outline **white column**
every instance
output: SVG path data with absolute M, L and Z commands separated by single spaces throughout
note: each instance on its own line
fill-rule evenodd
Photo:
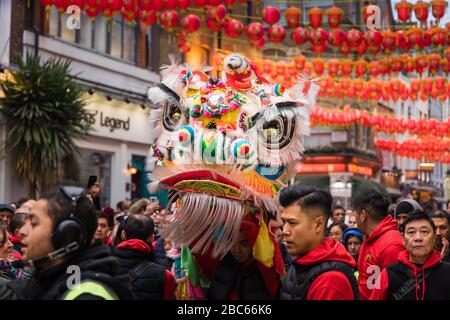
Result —
M 11 8 L 12 0 L 0 0 L 0 31 L 1 29 L 0 36 L 0 64 L 9 65 L 10 44 L 11 24 Z
M 126 197 L 131 198 L 131 191 L 126 192 L 126 184 L 131 182 L 131 178 L 127 170 L 127 164 L 131 161 L 131 157 L 128 153 L 127 143 L 121 143 L 115 154 L 112 159 L 111 187 L 111 206 L 114 207 L 119 201 L 124 200 Z

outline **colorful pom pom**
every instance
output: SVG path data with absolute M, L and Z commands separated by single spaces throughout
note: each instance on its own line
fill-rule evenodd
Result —
M 275 84 L 274 89 L 274 94 L 277 96 L 282 96 L 284 94 L 285 90 L 284 86 L 283 86 L 280 84 Z
M 250 159 L 251 156 L 253 152 L 253 149 L 250 143 L 245 139 L 238 138 L 231 145 L 231 149 L 234 156 L 234 157 L 242 159 Z
M 183 146 L 187 146 L 193 142 L 194 141 L 195 133 L 193 127 L 186 125 L 180 128 L 178 132 L 178 139 L 181 145 Z

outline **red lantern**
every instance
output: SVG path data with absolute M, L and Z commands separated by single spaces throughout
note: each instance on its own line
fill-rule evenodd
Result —
M 444 74 L 449 74 L 450 72 L 450 63 L 447 59 L 443 58 L 440 60 L 440 64 L 442 72 L 446 73 Z
M 324 75 L 323 74 L 325 70 L 325 67 L 324 60 L 321 58 L 315 58 L 312 60 L 314 71 L 318 76 Z
M 102 12 L 103 16 L 105 16 L 106 20 L 108 20 L 112 17 L 118 12 L 122 9 L 122 5 L 124 4 L 126 0 L 123 3 L 122 0 L 100 0 L 100 8 Z M 134 3 L 130 5 L 128 6 L 132 9 L 130 10 L 126 10 L 132 12 L 133 12 L 137 9 L 133 4 L 135 4 L 135 2 L 131 2 Z
M 225 33 L 229 36 L 235 38 L 240 36 L 244 29 L 244 26 L 242 22 L 238 20 L 234 19 L 230 19 L 225 23 L 224 28 Z
M 263 8 L 263 21 L 271 25 L 277 23 L 280 19 L 280 10 L 276 7 L 272 6 L 268 6 Z
M 332 46 L 340 47 L 345 40 L 346 40 L 346 34 L 343 30 L 339 29 L 334 29 L 330 31 L 328 41 Z
M 409 20 L 411 15 L 411 13 L 413 6 L 412 4 L 404 0 L 400 1 L 402 2 L 396 4 L 396 8 L 398 15 L 399 20 L 403 22 L 405 22 Z
M 411 43 L 409 42 L 407 37 L 403 31 L 397 31 L 396 34 L 396 44 L 397 48 L 401 49 L 408 52 L 411 47 Z
M 374 55 L 378 54 L 381 50 L 381 46 L 368 46 L 368 49 L 371 54 Z M 358 50 L 357 51 L 359 54 Z
M 219 21 L 215 19 L 208 18 L 206 21 L 206 27 L 210 30 L 214 32 L 217 32 L 223 29 L 224 25 L 224 23 L 223 21 Z
M 139 19 L 141 23 L 147 27 L 147 26 L 155 24 L 157 22 L 157 18 L 156 11 L 154 10 L 144 11 L 146 10 L 141 10 L 139 13 Z
M 438 72 L 440 65 L 440 61 L 441 59 L 439 55 L 435 54 L 430 54 L 428 57 L 428 69 L 429 73 L 434 74 Z
M 181 11 L 185 11 L 190 5 L 191 0 L 176 0 L 176 7 L 180 9 Z
M 263 68 L 263 72 L 266 74 L 268 74 L 272 73 L 273 69 L 273 62 L 270 60 L 264 60 Z
M 65 13 L 69 5 L 69 4 L 68 0 L 54 0 L 54 4 L 60 13 Z
M 96 0 L 92 0 L 90 1 L 88 0 L 86 4 L 85 12 L 87 16 L 91 18 L 91 20 L 94 20 L 100 12 L 100 8 L 98 4 L 97 6 Z
M 122 5 L 124 10 L 121 11 L 136 11 L 137 9 L 137 1 L 135 0 L 118 0 L 120 1 L 112 0 L 106 0 L 106 7 L 112 7 L 114 1 L 114 8 L 115 10 L 118 6 L 118 3 L 116 2 L 120 2 L 122 3 L 120 8 L 118 10 L 122 9 Z
M 225 6 L 223 5 L 219 5 L 217 6 L 209 6 L 207 10 L 207 19 L 214 19 L 217 21 L 223 21 L 227 13 L 227 10 Z
M 392 72 L 397 73 L 401 71 L 402 67 L 402 60 L 397 57 L 393 56 L 391 59 L 391 68 Z
M 431 39 L 432 44 L 438 48 L 446 44 L 447 40 L 447 33 L 445 29 L 437 27 L 434 27 L 430 29 Z
M 228 7 L 232 8 L 236 1 L 237 0 L 223 0 L 223 1 Z
M 318 28 L 322 25 L 323 10 L 319 8 L 315 7 L 311 9 L 309 9 L 307 14 L 309 18 L 310 24 L 312 28 Z
M 206 5 L 206 0 L 193 0 L 193 2 L 194 6 L 199 7 L 205 7 Z
M 341 61 L 341 75 L 345 77 L 346 76 L 350 76 L 353 71 L 354 62 L 353 61 L 348 59 L 345 59 Z
M 391 52 L 395 44 L 396 40 L 396 33 L 390 30 L 389 30 L 382 32 L 382 44 L 385 51 L 390 52 Z
M 327 71 L 328 69 L 328 75 L 332 77 L 336 77 L 338 75 L 339 71 L 340 63 L 339 65 L 339 60 L 335 59 L 330 59 L 328 62 Z M 314 59 L 313 62 L 314 64 Z
M 164 10 L 174 10 L 176 8 L 177 4 L 177 0 L 162 0 L 163 2 L 163 6 Z
M 291 37 L 291 41 L 295 43 L 296 44 L 301 45 L 305 43 L 310 40 L 310 33 L 308 29 L 300 27 L 298 27 L 292 32 Z
M 41 0 L 40 2 L 42 3 L 40 4 L 46 8 L 46 10 L 50 8 L 52 8 L 50 7 L 54 4 L 54 0 Z
M 139 12 L 137 11 L 129 11 L 127 10 L 123 7 L 121 11 L 121 14 L 124 20 L 131 24 L 135 22 L 139 17 Z
M 314 44 L 324 44 L 327 40 L 329 36 L 328 35 L 327 31 L 321 28 L 316 28 L 318 29 L 311 30 L 311 35 L 310 33 L 311 38 L 311 42 Z
M 268 37 L 270 41 L 277 43 L 283 42 L 286 36 L 286 31 L 284 27 L 280 25 L 276 24 L 275 24 L 268 28 Z
M 246 28 L 246 33 L 249 39 L 253 41 L 257 41 L 264 37 L 264 25 L 258 22 L 252 22 L 248 24 Z
M 156 12 L 162 11 L 165 7 L 165 5 L 164 0 L 152 0 L 154 1 L 150 1 L 152 2 L 152 6 L 153 10 L 158 11 Z
M 312 43 L 311 46 L 311 50 L 314 52 L 318 53 L 322 53 L 326 51 L 327 47 L 325 42 L 321 43 Z
M 199 16 L 193 14 L 189 14 L 185 16 L 184 16 L 181 21 L 181 25 L 184 31 L 189 32 L 189 33 L 197 31 L 201 26 L 201 20 Z
M 424 32 L 423 29 L 417 28 L 418 27 L 413 27 L 408 30 L 407 30 L 405 34 L 407 37 L 412 46 L 414 46 L 416 50 L 417 50 L 422 47 L 422 40 Z
M 366 53 L 367 47 L 367 43 L 363 38 L 362 40 L 356 49 L 357 54 L 362 55 L 364 55 Z
M 152 0 L 138 0 L 138 5 L 140 10 L 144 10 L 146 11 L 154 9 L 153 2 Z
M 294 58 L 295 69 L 296 67 L 297 71 L 302 71 L 304 69 L 306 61 L 306 59 L 303 55 L 299 55 Z
M 448 4 L 447 5 L 447 1 L 443 0 L 433 0 L 432 2 L 431 0 L 432 13 L 433 17 L 439 21 L 444 15 Z
M 179 15 L 177 11 L 173 10 L 165 10 L 167 11 L 163 11 L 160 15 L 160 23 L 162 27 L 167 29 L 170 30 L 176 27 L 179 23 Z
M 326 15 L 328 19 L 328 23 L 331 29 L 332 28 L 338 28 L 341 23 L 343 12 L 343 10 L 335 6 L 333 6 L 325 11 L 325 15 Z
M 361 32 L 359 30 L 355 29 L 352 29 L 347 32 L 347 37 L 348 43 L 350 46 L 351 47 L 356 48 L 360 45 L 363 40 L 363 36 Z
M 416 18 L 422 23 L 424 23 L 427 21 L 429 9 L 429 3 L 424 2 L 422 1 L 418 1 L 414 6 L 414 10 Z
M 369 64 L 369 74 L 373 77 L 375 77 L 379 75 L 379 65 L 378 61 L 371 61 Z
M 297 7 L 291 6 L 285 10 L 285 15 L 287 26 L 291 28 L 295 28 L 298 27 L 299 24 L 301 19 L 301 13 L 302 13 L 301 9 Z
M 361 59 L 355 62 L 355 72 L 357 77 L 363 77 L 366 73 L 367 68 L 368 64 L 366 60 Z
M 252 41 L 252 43 L 253 47 L 258 48 L 260 48 L 264 46 L 265 44 L 265 39 L 266 38 L 262 37 L 261 38 L 255 41 Z
M 389 74 L 390 72 L 390 63 L 388 59 L 382 59 L 379 61 L 379 65 L 378 69 L 380 74 L 385 75 Z
M 86 1 L 84 0 L 67 0 L 68 2 L 68 7 L 72 6 L 73 5 L 77 6 L 78 7 L 79 7 L 82 11 L 86 3 Z
M 351 51 L 351 49 L 349 45 L 348 46 L 348 42 L 346 39 L 342 44 L 340 50 L 341 54 L 345 55 L 345 56 L 349 54 Z
M 407 55 L 402 55 L 403 67 L 406 73 L 411 73 L 414 71 L 415 67 L 415 60 Z
M 444 56 L 450 63 L 450 48 L 447 48 L 444 52 Z
M 207 0 L 207 2 L 206 0 L 207 4 L 213 6 L 217 6 L 221 4 L 222 2 L 222 0 Z
M 364 37 L 367 42 L 368 45 L 374 47 L 378 47 L 380 46 L 383 39 L 381 33 L 377 30 L 369 30 L 365 33 Z
M 420 74 L 422 74 L 425 69 L 426 69 L 428 65 L 428 61 L 426 56 L 424 55 L 420 55 L 415 58 L 416 71 Z

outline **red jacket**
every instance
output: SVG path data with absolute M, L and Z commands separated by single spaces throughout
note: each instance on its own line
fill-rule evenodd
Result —
M 359 271 L 358 283 L 360 294 L 360 299 L 365 300 L 369 299 L 372 289 L 369 289 L 367 285 L 368 278 L 374 273 L 378 271 L 381 271 L 391 264 L 398 262 L 399 253 L 405 250 L 401 236 L 397 228 L 397 221 L 390 216 L 386 216 L 378 225 L 373 232 L 363 243 L 360 250 L 358 261 L 358 273 Z
M 354 298 L 351 283 L 344 274 L 338 271 L 328 271 L 317 277 L 312 283 L 308 290 L 306 300 L 353 300 Z M 309 253 L 302 257 L 296 259 L 295 263 L 308 266 L 320 263 L 326 261 L 339 261 L 347 264 L 354 268 L 356 265 L 354 260 L 341 243 L 331 238 L 328 238 Z
M 429 257 L 420 269 L 418 266 L 417 266 L 409 261 L 409 253 L 406 249 L 400 253 L 398 260 L 410 268 L 415 276 L 416 280 L 416 289 L 418 286 L 417 279 L 417 275 L 419 272 L 423 272 L 427 269 L 436 265 L 440 262 L 440 255 L 437 251 L 433 250 Z M 388 291 L 389 287 L 388 274 L 386 269 L 384 269 L 381 274 L 380 279 L 380 285 L 378 289 L 373 289 L 370 296 L 370 300 L 388 300 Z M 416 300 L 421 300 L 418 295 L 416 290 Z M 425 293 L 426 288 L 424 285 L 423 296 Z

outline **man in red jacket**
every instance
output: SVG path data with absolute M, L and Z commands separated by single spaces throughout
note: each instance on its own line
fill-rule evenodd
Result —
M 432 219 L 426 214 L 421 209 L 410 212 L 401 229 L 404 241 L 407 249 L 401 252 L 399 256 L 399 262 L 389 266 L 382 271 L 380 278 L 380 288 L 372 290 L 370 300 L 450 300 L 450 264 L 441 261 L 441 256 L 439 252 L 433 249 L 435 243 L 436 233 L 436 227 Z
M 325 238 L 326 225 L 331 212 L 332 198 L 328 192 L 300 185 L 293 185 L 281 191 L 279 199 L 280 203 L 283 208 L 281 217 L 284 223 L 283 230 L 284 241 L 289 254 L 296 256 L 284 279 L 280 297 L 285 300 L 352 300 L 358 298 L 357 282 L 353 272 L 355 261 L 341 243 L 331 238 Z
M 361 300 L 368 300 L 372 290 L 380 287 L 379 277 L 382 271 L 389 265 L 397 262 L 399 253 L 404 250 L 403 242 L 400 233 L 397 228 L 397 221 L 388 214 L 389 201 L 380 193 L 372 189 L 357 196 L 354 201 L 354 205 L 356 213 L 356 220 L 358 228 L 365 236 L 365 240 L 360 250 L 358 261 L 358 269 L 359 273 L 358 282 Z

